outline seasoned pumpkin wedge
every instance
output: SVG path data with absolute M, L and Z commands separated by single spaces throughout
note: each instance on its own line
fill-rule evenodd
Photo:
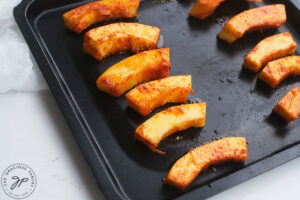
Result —
M 189 15 L 200 19 L 204 19 L 212 14 L 215 10 L 224 0 L 197 0 L 193 7 L 189 13 Z
M 300 56 L 291 56 L 283 58 L 282 58 L 268 63 L 267 65 L 262 71 L 259 76 L 259 80 L 260 79 L 269 85 L 274 88 L 285 78 L 290 75 L 300 75 Z
M 282 117 L 286 122 L 288 124 L 298 118 L 300 114 L 300 87 L 296 87 L 289 91 L 280 101 L 274 108 L 274 111 Z
M 197 0 L 193 7 L 189 13 L 189 15 L 203 20 L 204 19 L 211 15 L 215 10 L 224 0 Z M 263 1 L 261 0 L 245 0 L 248 1 Z
M 242 137 L 227 137 L 207 144 L 194 149 L 186 154 L 178 160 L 176 162 L 172 167 L 167 176 L 165 180 L 165 183 L 173 186 L 183 190 L 198 176 L 198 174 L 207 168 L 211 165 L 217 164 L 229 161 L 240 162 L 244 162 L 248 159 L 246 139 Z
M 94 57 L 99 61 L 108 56 L 119 52 L 126 51 L 138 52 L 152 49 L 156 48 L 159 39 L 160 33 L 160 29 L 156 27 L 135 23 L 115 23 L 92 29 L 85 34 L 84 42 L 83 47 L 84 52 Z
M 245 11 L 237 15 L 232 18 L 226 23 L 221 31 L 218 36 L 219 38 L 224 40 L 228 42 L 228 43 L 232 43 L 243 36 L 246 32 L 256 30 L 260 30 L 270 28 L 279 28 L 285 23 L 286 19 L 286 15 L 285 6 L 282 4 L 273 4 L 275 5 L 270 5 L 256 8 Z
M 164 154 L 166 153 L 156 149 L 161 140 L 178 131 L 184 130 L 190 127 L 202 127 L 205 125 L 206 115 L 206 102 L 201 103 L 188 104 L 171 107 L 156 114 L 149 119 L 137 128 L 135 132 L 135 138 L 149 147 L 153 151 L 160 154 Z
M 135 88 L 130 91 L 126 94 L 126 98 L 128 106 L 140 113 L 142 116 L 146 116 L 151 113 L 154 109 L 167 103 L 184 103 L 187 99 L 189 94 L 192 90 L 191 85 L 191 75 L 186 75 L 184 76 L 175 76 L 169 77 L 162 79 L 153 81 L 139 85 Z
M 278 58 L 293 54 L 295 52 L 297 44 L 296 43 L 293 39 L 292 35 L 290 33 L 286 32 L 285 33 L 277 34 L 266 38 L 259 42 L 254 48 L 245 58 L 243 66 L 253 72 L 258 72 L 260 68 L 269 62 Z
M 170 65 L 169 52 L 169 48 L 161 48 L 163 49 L 158 49 L 141 52 L 125 59 L 109 68 L 97 79 L 96 84 L 98 89 L 116 97 L 120 96 L 128 90 L 132 88 L 141 83 L 149 81 L 163 78 L 168 77 L 169 73 Z
M 74 9 L 67 12 L 63 15 L 64 22 L 66 27 L 71 30 L 77 33 L 81 33 L 81 32 L 92 24 L 103 21 L 111 19 L 120 18 L 132 18 L 138 15 L 136 13 L 139 6 L 140 0 L 102 0 L 100 1 L 92 2 L 79 7 Z

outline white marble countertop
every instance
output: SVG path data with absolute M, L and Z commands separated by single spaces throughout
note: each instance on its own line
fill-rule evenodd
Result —
M 73 137 L 54 99 L 49 91 L 47 90 L 40 92 L 16 93 L 0 94 L 0 157 L 2 158 L 0 164 L 0 173 L 1 175 L 7 167 L 15 163 L 23 163 L 31 167 L 36 174 L 37 182 L 35 191 L 25 199 L 32 200 L 66 200 L 70 199 L 75 200 L 100 200 L 104 198 L 96 183 L 96 182 Z M 300 173 L 300 157 L 274 169 L 217 195 L 211 198 L 212 200 L 259 199 L 299 199 L 300 193 L 299 187 Z M 5 194 L 1 187 L 0 190 L 0 200 L 12 199 Z

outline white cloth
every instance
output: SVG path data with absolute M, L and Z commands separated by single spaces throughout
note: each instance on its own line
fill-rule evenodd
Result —
M 0 0 L 0 66 L 0 93 L 8 92 L 13 91 L 34 91 L 46 89 L 48 88 L 34 59 L 31 54 L 26 42 L 23 37 L 17 25 L 13 16 L 13 9 L 21 0 Z

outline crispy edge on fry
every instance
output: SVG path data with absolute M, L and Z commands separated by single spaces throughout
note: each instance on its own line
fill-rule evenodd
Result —
M 263 81 L 270 86 L 274 88 L 284 79 L 289 76 L 292 75 L 297 76 L 295 75 L 300 75 L 300 56 L 290 56 L 288 57 L 282 58 L 268 63 L 267 65 L 262 71 L 259 76 L 259 79 Z
M 141 52 L 129 57 L 114 65 L 109 68 L 97 79 L 96 84 L 98 89 L 111 95 L 117 97 L 121 96 L 125 92 L 140 83 L 158 79 L 168 77 L 170 67 L 169 48 L 161 48 L 163 49 L 158 49 Z
M 120 18 L 132 18 L 138 15 L 136 13 L 139 6 L 140 0 L 102 0 L 100 1 L 92 2 L 81 6 L 64 13 L 63 17 L 65 25 L 67 28 L 77 33 L 81 33 L 81 32 L 92 24 L 103 21 L 111 19 Z
M 281 4 L 275 4 L 256 8 L 245 11 L 237 15 L 232 18 L 226 23 L 221 31 L 218 35 L 219 38 L 224 40 L 228 42 L 228 43 L 232 43 L 243 36 L 246 32 L 256 30 L 260 30 L 268 28 L 278 28 L 284 24 L 286 20 L 285 5 Z
M 199 173 L 206 169 L 211 165 L 213 165 L 229 161 L 240 162 L 245 162 L 248 156 L 247 149 L 246 139 L 242 137 L 227 137 L 207 144 L 194 149 L 186 154 L 174 163 L 165 180 L 165 183 L 173 186 L 183 190 L 197 177 Z
M 286 122 L 288 124 L 298 118 L 300 114 L 300 87 L 296 87 L 289 91 L 280 101 L 274 108 L 274 112 L 275 112 L 283 118 Z
M 191 75 L 184 75 L 182 76 L 175 76 L 169 77 L 162 79 L 153 81 L 139 85 L 135 88 L 130 91 L 126 94 L 126 98 L 128 106 L 135 110 L 143 116 L 149 115 L 154 109 L 167 103 L 184 103 L 187 99 L 189 94 L 192 90 L 191 83 Z
M 259 42 L 251 51 L 245 58 L 243 66 L 253 72 L 258 72 L 262 66 L 263 66 L 269 62 L 278 58 L 293 54 L 295 52 L 297 45 L 293 38 L 291 34 L 287 32 L 285 32 L 268 37 Z
M 84 52 L 92 56 L 100 61 L 106 57 L 110 55 L 115 54 L 119 52 L 126 51 L 138 52 L 152 49 L 156 48 L 159 38 L 160 34 L 160 30 L 159 28 L 147 25 L 135 23 L 115 23 L 92 29 L 85 34 L 84 43 L 83 48 Z
M 202 103 L 187 104 L 176 106 L 171 107 L 156 114 L 149 119 L 137 128 L 135 132 L 135 138 L 149 147 L 153 151 L 160 154 L 164 154 L 166 153 L 157 149 L 158 144 L 165 138 L 174 133 L 178 131 L 184 130 L 191 127 L 202 127 L 205 125 L 206 115 L 206 102 L 200 102 Z

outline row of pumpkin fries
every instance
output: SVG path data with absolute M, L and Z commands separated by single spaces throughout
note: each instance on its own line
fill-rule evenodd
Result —
M 124 51 L 132 51 L 137 53 L 108 68 L 96 81 L 98 89 L 115 97 L 119 97 L 130 89 L 126 95 L 126 99 L 129 106 L 143 116 L 147 116 L 155 109 L 167 103 L 185 103 L 192 90 L 191 75 L 169 76 L 170 63 L 169 48 L 155 49 L 160 36 L 160 28 L 136 23 L 114 23 L 89 30 L 85 35 L 83 48 L 85 52 L 100 61 L 110 55 Z M 174 164 L 164 182 L 184 190 L 196 177 L 202 171 L 210 165 L 228 161 L 245 162 L 248 156 L 246 139 L 242 137 L 227 137 L 197 148 L 186 154 Z M 276 60 L 275 59 L 295 53 L 296 45 L 290 33 L 282 33 L 267 38 L 262 41 L 246 56 L 244 66 L 252 71 L 257 72 L 263 65 L 268 64 L 261 73 L 259 78 L 274 87 L 283 79 L 290 74 L 300 74 L 300 59 L 298 55 Z M 176 131 L 184 130 L 190 127 L 203 127 L 206 119 L 206 102 L 186 104 L 171 107 L 156 114 L 137 128 L 134 137 L 149 147 L 153 151 L 160 154 L 166 154 L 156 148 L 162 140 Z M 66 27 L 75 32 L 79 33 L 90 25 L 94 23 L 113 18 L 131 18 L 137 16 L 136 12 L 140 2 L 139 0 L 103 0 L 90 3 L 74 9 L 63 15 Z M 218 37 L 230 43 L 235 41 L 249 31 L 264 28 L 279 28 L 286 20 L 285 6 L 281 4 L 276 4 L 247 10 L 229 20 L 224 26 Z M 285 96 L 274 109 L 277 112 L 289 122 L 297 118 L 300 113 L 300 87 L 294 89 Z M 214 10 L 223 0 L 217 0 L 212 3 L 210 1 L 198 0 L 189 14 L 202 20 L 212 14 Z
M 259 71 L 264 65 L 266 65 L 261 72 L 258 77 L 261 80 L 273 88 L 275 88 L 282 80 L 291 75 L 300 75 L 300 56 L 287 56 L 295 53 L 296 48 L 297 44 L 293 39 L 290 33 L 285 32 L 268 37 L 259 42 L 249 54 L 245 58 L 243 66 L 247 69 L 255 73 Z M 288 123 L 297 119 L 300 113 L 300 87 L 296 87 L 286 94 L 280 102 L 275 106 L 274 111 L 280 115 Z

